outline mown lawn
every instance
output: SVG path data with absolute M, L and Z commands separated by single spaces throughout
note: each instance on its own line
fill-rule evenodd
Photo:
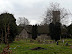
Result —
M 72 46 L 67 46 L 66 47 L 64 42 L 64 44 L 62 43 L 60 42 L 62 41 L 59 41 L 59 45 L 56 45 L 56 43 L 46 44 L 40 44 L 36 42 L 34 42 L 30 43 L 28 39 L 27 41 L 25 40 L 21 40 L 19 41 L 14 41 L 14 42 L 10 44 L 10 50 L 12 50 L 12 53 L 15 54 L 72 54 L 72 48 L 69 48 Z M 46 48 L 46 50 L 42 49 L 43 50 L 29 50 L 35 47 L 39 47 Z M 2 50 L 5 46 L 4 44 L 0 44 L 0 52 L 1 54 Z M 68 41 L 72 41 L 71 39 L 66 40 L 68 39 L 66 39 L 65 41 L 66 43 Z M 68 43 L 71 44 L 72 44 L 71 42 Z

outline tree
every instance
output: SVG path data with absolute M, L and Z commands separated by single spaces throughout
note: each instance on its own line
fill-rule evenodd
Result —
M 26 27 L 24 26 L 29 25 L 29 22 L 27 18 L 23 17 L 19 17 L 19 26 L 21 26 Z
M 57 24 L 51 23 L 49 24 L 49 28 L 51 39 L 56 40 L 54 41 L 60 40 L 61 30 L 61 23 L 57 22 L 55 23 Z
M 54 41 L 55 37 L 54 39 L 55 35 L 55 27 L 54 23 L 50 23 L 49 26 L 49 32 L 52 40 L 53 39 Z
M 32 39 L 34 39 L 34 41 L 37 37 L 37 33 L 38 33 L 37 29 L 37 25 L 33 25 L 32 28 Z
M 69 11 L 65 10 L 67 9 L 61 8 L 59 3 L 50 3 L 49 9 L 48 7 L 47 10 L 45 14 L 45 16 L 42 22 L 40 23 L 45 24 L 50 24 L 53 20 L 53 11 L 60 11 L 60 21 L 61 23 L 63 19 L 64 21 L 66 17 L 69 17 L 67 16 L 71 14 L 67 12 Z
M 70 24 L 67 28 L 68 32 L 67 33 L 69 38 L 72 38 L 72 24 Z
M 54 28 L 55 30 L 54 31 L 55 35 L 54 33 L 55 37 L 53 38 L 56 40 L 54 41 L 60 40 L 61 32 L 61 23 L 57 22 L 56 23 Z
M 68 33 L 67 26 L 66 25 L 62 25 L 61 28 L 61 38 L 68 38 L 68 34 L 67 31 Z
M 0 29 L 1 27 L 0 33 L 3 35 L 0 35 L 2 38 L 3 36 L 2 40 L 3 38 L 3 42 L 7 44 L 7 43 L 12 42 L 14 41 L 15 37 L 17 34 L 17 26 L 15 20 L 16 22 L 15 16 L 14 18 L 13 14 L 7 13 L 2 13 L 0 16 Z

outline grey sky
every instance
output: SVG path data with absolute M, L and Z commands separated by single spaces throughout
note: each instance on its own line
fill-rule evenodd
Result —
M 19 17 L 26 17 L 28 20 L 29 18 L 30 24 L 40 23 L 42 21 L 43 17 L 43 16 L 45 12 L 49 6 L 49 3 L 53 2 L 57 2 L 60 3 L 60 6 L 68 10 L 70 10 L 71 13 L 72 11 L 71 12 L 72 8 L 72 0 L 0 0 L 0 13 L 7 11 L 8 12 L 14 14 L 15 18 L 18 20 Z M 67 21 L 66 24 L 70 24 L 72 19 L 71 17 L 67 19 L 68 23 Z M 69 20 L 69 21 L 68 22 L 68 20 Z M 64 22 L 64 24 L 65 24 L 65 23 Z

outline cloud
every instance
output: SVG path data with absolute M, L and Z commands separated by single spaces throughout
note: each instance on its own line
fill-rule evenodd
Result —
M 13 8 L 14 8 L 12 4 L 8 1 L 0 0 L 0 12 L 9 11 L 7 12 L 12 12 Z
M 71 11 L 72 10 L 72 6 L 71 5 L 72 5 L 71 1 L 72 2 L 72 0 L 0 0 L 0 13 L 2 13 L 2 12 L 6 11 L 10 13 L 13 13 L 16 19 L 18 19 L 18 17 L 25 17 L 31 21 L 31 23 L 35 24 L 34 23 L 38 23 L 39 22 L 40 23 L 40 21 L 42 21 L 42 17 L 45 14 L 45 12 L 47 10 L 47 8 L 49 8 L 49 3 L 51 3 L 51 2 L 57 2 L 61 4 L 61 7 L 63 7 L 67 9 L 68 8 Z M 35 22 L 33 23 L 33 22 Z

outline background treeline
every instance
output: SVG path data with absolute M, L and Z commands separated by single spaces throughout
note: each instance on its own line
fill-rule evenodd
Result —
M 49 35 L 47 36 L 50 36 L 52 40 L 56 40 L 55 41 L 65 38 L 72 38 L 72 24 L 71 24 L 68 26 L 60 24 L 62 23 L 56 22 L 56 24 L 52 23 L 50 23 L 48 29 L 49 27 Z M 38 26 L 42 26 L 40 25 L 33 25 L 32 28 L 32 39 L 36 39 L 38 35 Z M 48 24 L 47 23 L 47 25 L 48 25 Z M 45 26 L 45 25 L 44 24 L 44 26 Z
M 13 16 L 13 14 L 10 14 L 10 13 L 2 13 L 2 14 L 0 14 L 0 43 L 10 43 L 13 42 L 15 40 L 16 35 L 20 34 L 20 33 L 24 28 L 26 25 L 24 25 L 24 22 L 23 25 L 20 25 L 18 26 L 16 25 L 16 20 L 15 17 Z M 52 39 L 59 40 L 61 35 L 61 38 L 72 38 L 72 24 L 69 25 L 69 26 L 66 26 L 64 25 L 63 27 L 60 23 L 57 23 L 54 25 L 53 23 L 51 23 L 49 25 L 50 28 L 49 29 L 50 29 L 50 32 L 49 35 L 51 36 Z M 38 30 L 37 29 L 39 25 L 38 26 L 37 25 L 34 25 L 32 26 L 32 39 L 36 39 L 38 34 Z M 28 19 L 27 19 L 28 22 Z M 40 26 L 42 26 L 40 25 Z M 29 24 L 28 24 L 29 25 Z M 48 24 L 47 25 L 48 25 Z M 24 25 L 24 26 L 23 25 Z M 61 27 L 60 27 L 61 26 Z

